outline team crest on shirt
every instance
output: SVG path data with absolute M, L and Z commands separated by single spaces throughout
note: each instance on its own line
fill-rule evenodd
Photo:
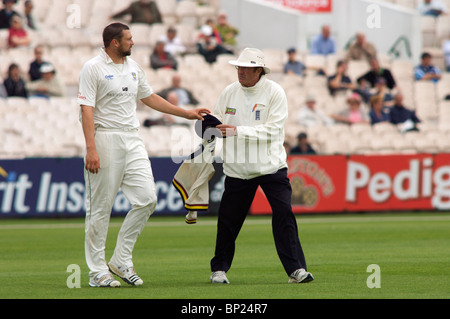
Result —
M 131 73 L 131 74 L 134 81 L 138 80 L 137 79 L 137 74 L 134 72 Z
M 226 108 L 226 110 L 225 114 L 235 115 L 236 113 L 236 109 L 234 108 Z

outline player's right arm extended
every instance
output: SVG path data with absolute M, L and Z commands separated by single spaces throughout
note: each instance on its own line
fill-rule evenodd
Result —
M 81 105 L 82 126 L 84 134 L 86 145 L 86 149 L 87 151 L 85 161 L 85 169 L 92 173 L 96 174 L 100 168 L 100 162 L 96 147 L 95 138 L 95 131 L 93 115 L 94 109 L 92 106 Z

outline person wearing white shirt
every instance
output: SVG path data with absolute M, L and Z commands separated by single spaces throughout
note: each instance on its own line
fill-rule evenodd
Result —
M 138 134 L 139 122 L 136 112 L 137 100 L 141 100 L 147 106 L 161 112 L 189 119 L 202 119 L 202 114 L 209 113 L 207 109 L 186 110 L 173 105 L 154 93 L 141 67 L 129 57 L 133 43 L 132 36 L 129 27 L 120 23 L 112 23 L 103 30 L 104 47 L 98 56 L 86 62 L 80 73 L 79 82 L 78 103 L 80 107 L 80 118 L 86 144 L 85 166 L 86 200 L 85 247 L 86 261 L 89 268 L 89 285 L 93 287 L 118 287 L 121 283 L 113 278 L 114 273 L 129 285 L 142 285 L 143 281 L 135 272 L 132 260 L 132 251 L 138 237 L 156 206 L 157 197 L 151 165 L 144 143 Z M 108 264 L 105 259 L 105 244 L 111 210 L 119 187 L 133 207 L 127 214 L 120 230 L 114 252 Z
M 284 146 L 284 125 L 288 115 L 288 108 L 286 94 L 280 85 L 266 78 L 265 74 L 269 74 L 271 70 L 265 65 L 263 51 L 247 47 L 236 60 L 229 62 L 237 68 L 238 80 L 225 88 L 219 98 L 213 113 L 222 124 L 216 127 L 225 138 L 223 144 L 223 162 L 225 177 L 225 188 L 219 208 L 215 254 L 211 261 L 211 273 L 210 282 L 215 283 L 229 283 L 226 273 L 230 269 L 235 250 L 235 242 L 252 203 L 258 187 L 262 188 L 272 208 L 273 213 L 272 226 L 276 249 L 284 269 L 289 278 L 289 283 L 304 283 L 313 280 L 311 273 L 307 272 L 305 259 L 298 235 L 297 223 L 291 207 L 292 190 L 287 175 L 287 156 Z
M 439 0 L 424 0 L 423 2 L 418 5 L 417 9 L 420 14 L 425 15 L 430 15 L 436 17 L 437 17 L 448 12 L 447 8 L 443 2 Z
M 164 42 L 165 44 L 165 51 L 168 52 L 174 56 L 177 56 L 182 55 L 186 52 L 186 48 L 179 37 L 177 37 L 177 30 L 173 27 L 169 27 L 166 34 L 159 36 L 159 40 Z
M 305 101 L 305 105 L 301 107 L 298 113 L 298 123 L 306 127 L 310 127 L 318 125 L 329 126 L 334 124 L 334 120 L 319 109 L 317 109 L 316 104 L 316 100 L 314 96 L 308 95 Z

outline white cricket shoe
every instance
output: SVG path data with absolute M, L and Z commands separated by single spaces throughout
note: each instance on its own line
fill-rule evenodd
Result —
M 134 267 L 128 267 L 128 268 L 121 266 L 116 266 L 111 263 L 108 264 L 108 265 L 111 272 L 119 277 L 125 282 L 130 285 L 139 286 L 143 284 L 143 280 L 137 275 L 134 269 Z
M 312 274 L 306 271 L 302 268 L 295 270 L 289 277 L 289 279 L 288 283 L 306 283 L 314 280 Z
M 91 287 L 110 287 L 114 288 L 116 287 L 120 287 L 121 285 L 119 281 L 115 280 L 112 274 L 108 272 L 109 273 L 102 273 L 97 275 L 97 276 L 90 278 L 89 285 Z
M 210 278 L 211 283 L 216 283 L 229 284 L 229 280 L 227 279 L 226 274 L 224 271 L 214 271 L 216 272 L 212 272 Z
M 188 224 L 193 224 L 197 223 L 197 211 L 188 211 L 190 212 L 186 215 L 185 220 L 185 222 Z

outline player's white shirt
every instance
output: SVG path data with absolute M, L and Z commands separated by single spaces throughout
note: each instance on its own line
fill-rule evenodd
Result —
M 153 91 L 146 78 L 144 71 L 135 61 L 128 57 L 125 58 L 123 64 L 115 64 L 102 48 L 99 55 L 85 63 L 80 73 L 79 81 L 78 104 L 94 107 L 94 126 L 114 129 L 121 128 L 126 128 L 135 129 L 139 128 L 139 121 L 136 114 L 136 101 L 151 95 Z

